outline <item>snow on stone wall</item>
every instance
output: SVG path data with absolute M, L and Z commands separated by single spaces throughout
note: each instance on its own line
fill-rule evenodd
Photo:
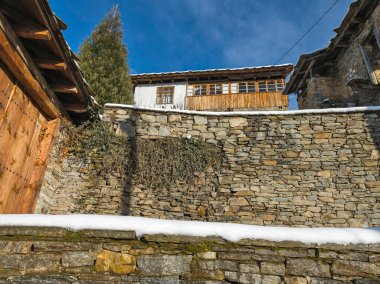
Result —
M 332 243 L 322 244 L 287 241 L 273 241 L 262 239 L 243 239 L 237 242 L 231 242 L 217 236 L 202 237 L 166 234 L 145 234 L 137 238 L 132 224 L 128 230 L 104 230 L 98 229 L 103 221 L 105 227 L 116 223 L 113 219 L 126 217 L 58 216 L 19 216 L 13 217 L 8 215 L 1 218 L 0 235 L 1 252 L 0 267 L 0 282 L 9 283 L 171 283 L 179 284 L 204 283 L 347 283 L 378 283 L 380 275 L 380 250 L 379 243 L 364 244 L 360 243 L 343 245 Z M 163 221 L 152 219 L 145 225 L 154 227 L 153 222 L 166 233 L 171 228 Z M 189 227 L 198 225 L 176 224 L 174 230 Z M 133 221 L 126 218 L 119 228 L 128 228 L 128 223 Z M 281 232 L 281 228 L 273 228 L 274 232 Z M 68 230 L 73 226 L 78 227 L 76 231 Z M 329 229 L 340 230 L 344 239 L 344 229 Z
M 183 111 L 163 111 L 135 108 L 128 106 L 108 105 L 103 119 L 110 121 L 117 134 L 152 140 L 171 137 L 199 139 L 221 148 L 225 158 L 220 169 L 194 173 L 193 179 L 186 181 L 179 180 L 169 187 L 157 188 L 136 184 L 126 189 L 120 184 L 121 173 L 115 173 L 102 180 L 98 187 L 89 187 L 88 174 L 82 170 L 83 162 L 69 159 L 50 164 L 37 211 L 57 214 L 78 213 L 124 214 L 174 219 L 231 222 L 266 225 L 282 225 L 304 227 L 330 226 L 335 227 L 353 227 L 380 226 L 380 174 L 379 161 L 380 139 L 380 107 L 286 112 L 253 112 L 211 113 Z M 47 188 L 52 184 L 60 184 L 52 191 Z

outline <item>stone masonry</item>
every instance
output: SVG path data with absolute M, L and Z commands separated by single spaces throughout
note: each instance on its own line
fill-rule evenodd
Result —
M 75 232 L 60 228 L 0 227 L 0 283 L 139 283 L 143 284 L 156 283 L 179 284 L 246 283 L 281 284 L 351 283 L 360 284 L 379 283 L 380 271 L 380 244 L 366 245 L 342 245 L 330 244 L 322 245 L 293 242 L 276 242 L 245 239 L 233 244 L 217 237 L 198 237 L 159 235 L 146 235 L 138 240 L 134 231 L 116 231 L 84 230 Z
M 136 184 L 127 189 L 120 187 L 120 173 L 116 173 L 101 181 L 96 188 L 88 187 L 88 176 L 83 162 L 72 157 L 63 161 L 54 161 L 49 167 L 36 212 L 59 214 L 79 213 L 120 214 L 160 218 L 232 222 L 266 225 L 282 225 L 304 227 L 326 226 L 333 227 L 355 227 L 380 226 L 380 179 L 379 166 L 380 134 L 380 109 L 363 110 L 311 112 L 211 113 L 203 113 L 138 109 L 126 106 L 107 106 L 104 119 L 110 123 L 117 134 L 144 139 L 164 139 L 168 137 L 177 137 L 185 139 L 199 139 L 221 148 L 225 157 L 219 172 L 209 168 L 206 172 L 194 173 L 194 178 L 190 182 L 178 181 L 168 188 L 150 188 Z

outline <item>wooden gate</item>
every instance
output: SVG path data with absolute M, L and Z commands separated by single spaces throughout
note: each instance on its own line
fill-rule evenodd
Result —
M 15 79 L 7 72 L 7 68 L 0 63 L 0 162 L 0 213 L 32 213 L 46 166 L 46 162 L 56 128 L 58 124 L 58 120 L 49 121 L 42 115 L 40 111 L 26 95 L 20 87 Z

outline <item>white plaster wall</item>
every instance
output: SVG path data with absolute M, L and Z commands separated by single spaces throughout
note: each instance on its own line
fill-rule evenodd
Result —
M 159 84 L 153 84 L 139 85 L 135 87 L 135 91 L 134 96 L 135 104 L 140 107 L 150 108 L 169 109 L 178 109 L 182 110 L 185 109 L 186 84 L 187 82 L 179 82 L 181 83 Z M 168 86 L 174 86 L 174 93 L 173 104 L 156 104 L 157 87 L 165 87 Z

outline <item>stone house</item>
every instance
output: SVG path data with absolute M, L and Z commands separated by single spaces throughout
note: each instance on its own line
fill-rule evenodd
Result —
M 76 62 L 76 57 L 67 44 L 61 31 L 67 27 L 52 11 L 47 0 L 20 0 L 14 1 L 0 0 L 0 194 L 0 213 L 32 213 L 35 205 L 57 129 L 62 120 L 68 120 L 76 122 L 87 120 L 93 115 L 96 103 L 92 97 L 92 91 L 85 81 Z
M 288 108 L 288 98 L 281 93 L 284 89 L 286 76 L 291 72 L 293 66 L 289 64 L 286 65 L 244 68 L 192 71 L 132 75 L 132 80 L 134 87 L 134 97 L 136 105 L 141 107 L 165 109 L 208 110 L 212 111 L 241 110 L 283 110 Z
M 309 54 L 305 54 L 301 56 L 285 89 L 284 93 L 289 94 L 296 93 L 299 107 L 301 109 L 306 109 L 336 107 L 345 107 L 379 105 L 380 99 L 380 2 L 376 0 L 360 0 L 352 3 L 347 14 L 339 27 L 334 30 L 337 34 L 331 41 L 328 47 Z

